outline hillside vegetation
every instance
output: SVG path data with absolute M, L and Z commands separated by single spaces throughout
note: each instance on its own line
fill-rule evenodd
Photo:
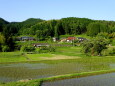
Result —
M 57 20 L 46 20 L 31 18 L 21 22 L 9 22 L 1 18 L 0 19 L 0 52 L 4 52 L 17 50 L 17 45 L 19 48 L 18 44 L 15 39 L 18 37 L 23 36 L 30 36 L 35 38 L 36 40 L 36 44 L 37 42 L 46 41 L 51 41 L 53 37 L 55 37 L 59 39 L 64 38 L 65 35 L 66 37 L 73 36 L 83 36 L 88 38 L 88 40 L 91 39 L 96 39 L 101 38 L 103 40 L 108 40 L 109 42 L 105 44 L 107 45 L 112 44 L 110 45 L 115 45 L 115 21 L 93 20 L 86 18 L 81 18 L 71 17 L 67 17 L 69 18 L 64 18 Z M 98 44 L 95 46 L 99 46 Z M 105 49 L 104 47 L 102 50 Z

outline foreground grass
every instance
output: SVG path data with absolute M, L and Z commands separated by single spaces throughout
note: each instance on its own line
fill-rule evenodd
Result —
M 115 72 L 115 69 L 111 70 L 104 70 L 98 71 L 88 72 L 78 73 L 72 74 L 60 75 L 46 78 L 39 79 L 33 80 L 31 80 L 27 82 L 15 82 L 5 83 L 1 83 L 0 86 L 41 86 L 43 82 L 49 81 L 60 80 L 72 78 L 78 78 L 88 76 L 97 75 L 102 74 Z

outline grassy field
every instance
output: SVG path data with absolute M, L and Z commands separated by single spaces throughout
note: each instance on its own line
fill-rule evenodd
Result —
M 0 63 L 5 62 L 15 62 L 26 61 L 26 59 L 23 55 L 22 56 L 20 52 L 0 52 Z
M 18 82 L 2 83 L 0 83 L 0 86 L 42 86 L 42 83 L 48 81 L 60 80 L 74 78 L 78 78 L 88 76 L 97 75 L 102 74 L 115 72 L 115 68 L 114 70 L 108 70 L 94 71 L 90 72 L 76 73 L 72 74 L 60 75 L 46 78 L 39 79 L 33 80 L 28 81 L 30 80 L 25 80 Z
M 29 54 L 25 53 L 17 51 L 18 52 L 0 52 L 0 63 L 7 62 L 16 62 L 31 61 L 35 61 L 46 60 L 44 59 L 48 60 L 48 58 L 51 59 L 51 58 L 54 59 L 52 58 L 56 59 L 62 59 L 60 58 L 57 57 L 62 57 L 63 60 L 64 57 L 64 59 L 68 58 L 67 59 L 71 57 L 69 56 L 75 56 L 73 57 L 77 56 L 76 57 L 82 56 L 82 53 L 79 51 L 81 51 L 81 47 L 58 47 L 57 49 L 56 47 L 56 52 L 51 53 L 47 53 L 35 54 L 37 53 Z
M 47 57 L 48 58 L 53 57 L 53 55 L 49 53 L 43 54 L 26 54 L 25 52 L 25 54 L 21 52 L 0 52 L 0 63 L 14 62 L 20 62 L 33 61 L 37 61 L 42 60 L 44 59 L 39 57 Z
M 56 49 L 56 53 L 55 51 L 54 54 L 59 55 L 71 56 L 75 56 L 82 57 L 85 55 L 82 53 L 82 47 L 60 47 Z
M 86 56 L 86 55 L 82 53 L 82 47 L 76 46 L 78 47 L 56 47 L 56 51 L 51 53 L 41 53 L 35 54 L 37 53 L 29 54 L 18 51 L 16 52 L 0 52 L 0 63 L 9 62 L 19 62 L 34 61 L 49 60 L 65 59 L 73 59 L 82 58 L 80 57 L 85 58 L 98 57 L 100 56 Z M 113 55 L 112 57 L 114 57 Z

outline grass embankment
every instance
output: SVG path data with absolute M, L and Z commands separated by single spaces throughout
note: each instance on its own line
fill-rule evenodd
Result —
M 27 81 L 26 83 L 26 81 L 22 82 L 15 82 L 5 83 L 1 83 L 0 86 L 42 86 L 43 81 L 44 82 L 51 81 L 60 80 L 72 78 L 77 78 L 89 76 L 102 74 L 115 72 L 115 68 L 114 70 L 104 70 L 98 71 L 88 72 L 78 73 L 72 74 L 60 75 L 46 78 L 39 79 Z

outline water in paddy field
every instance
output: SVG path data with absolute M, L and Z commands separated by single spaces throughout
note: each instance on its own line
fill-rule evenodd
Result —
M 36 79 L 40 78 L 53 76 L 66 74 L 77 73 L 83 72 L 96 71 L 100 70 L 115 69 L 115 64 L 114 60 L 110 60 L 106 59 L 107 60 L 99 59 L 77 59 L 75 60 L 66 60 L 50 61 L 35 62 L 27 63 L 18 63 L 4 64 L 0 64 L 0 82 L 5 82 L 16 81 L 24 79 Z
M 84 77 L 80 78 L 76 78 L 68 79 L 60 80 L 49 82 L 43 82 L 42 86 L 115 86 L 115 73 L 107 73 L 109 74 L 104 74 L 92 76 Z

